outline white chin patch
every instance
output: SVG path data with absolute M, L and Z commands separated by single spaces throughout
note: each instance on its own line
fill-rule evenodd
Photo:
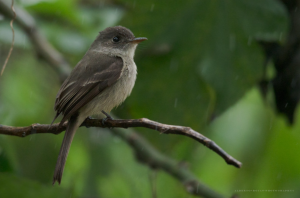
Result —
M 128 48 L 127 53 L 127 55 L 133 59 L 135 54 L 135 49 L 136 51 L 137 44 L 133 44 Z

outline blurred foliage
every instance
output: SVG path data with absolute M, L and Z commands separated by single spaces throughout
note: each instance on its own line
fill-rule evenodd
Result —
M 272 107 L 273 95 L 269 93 L 269 101 L 263 101 L 256 86 L 262 76 L 263 54 L 255 41 L 257 39 L 284 41 L 287 32 L 288 18 L 283 6 L 273 0 L 241 0 L 223 1 L 219 0 L 163 1 L 132 1 L 120 0 L 116 1 L 34 0 L 20 0 L 16 3 L 35 17 L 38 26 L 53 46 L 65 55 L 73 66 L 80 60 L 99 31 L 109 26 L 122 25 L 131 29 L 136 36 L 146 36 L 149 40 L 138 47 L 136 58 L 138 69 L 138 78 L 132 94 L 115 112 L 121 118 L 135 118 L 146 117 L 163 123 L 190 126 L 212 139 L 234 157 L 243 162 L 242 170 L 227 165 L 218 155 L 191 139 L 172 135 L 160 135 L 150 130 L 142 129 L 143 135 L 163 153 L 180 161 L 185 161 L 198 178 L 213 189 L 227 196 L 237 193 L 242 197 L 299 197 L 300 163 L 299 159 L 300 123 L 298 109 L 295 126 L 287 126 L 285 119 L 274 112 Z M 52 187 L 51 180 L 63 134 L 56 136 L 49 134 L 31 136 L 24 138 L 0 136 L 0 197 L 107 197 L 111 198 L 128 197 L 151 197 L 150 169 L 137 163 L 129 147 L 119 139 L 111 135 L 107 129 L 82 129 L 76 134 L 67 162 L 61 187 Z M 0 79 L 0 112 L 1 124 L 15 126 L 25 126 L 35 123 L 50 123 L 54 115 L 53 107 L 55 95 L 60 86 L 57 74 L 44 62 L 39 60 L 22 30 L 15 24 L 16 37 L 14 50 L 4 75 Z M 189 197 L 182 185 L 166 173 L 158 171 L 156 181 L 158 197 Z M 9 19 L 0 18 L 0 63 L 4 62 L 11 40 Z M 240 190 L 292 190 L 288 192 L 237 192 Z
M 67 197 L 69 193 L 60 189 L 57 187 L 50 188 L 35 181 L 31 181 L 30 179 L 20 178 L 14 175 L 6 173 L 0 173 L 0 182 L 1 186 L 0 187 L 1 197 L 15 197 L 22 198 L 33 197 L 37 197 L 36 195 L 38 194 L 43 197 L 45 198 L 62 197 Z

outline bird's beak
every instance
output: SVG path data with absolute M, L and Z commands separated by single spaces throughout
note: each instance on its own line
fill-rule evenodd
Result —
M 147 40 L 147 38 L 143 37 L 138 37 L 140 38 L 135 38 L 129 42 L 137 44 L 143 41 Z

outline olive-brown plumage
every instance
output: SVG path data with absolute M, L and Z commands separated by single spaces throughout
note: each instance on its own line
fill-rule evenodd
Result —
M 133 59 L 136 47 L 139 42 L 146 40 L 146 38 L 135 38 L 133 34 L 129 29 L 119 26 L 108 28 L 98 34 L 98 36 L 82 59 L 73 70 L 68 78 L 63 83 L 56 97 L 55 106 L 56 115 L 53 121 L 62 113 L 63 117 L 61 124 L 68 120 L 68 124 L 62 144 L 58 158 L 53 178 L 53 184 L 57 181 L 61 183 L 62 176 L 68 153 L 74 136 L 77 129 L 88 116 L 102 116 L 101 111 L 110 112 L 112 108 L 122 103 L 130 94 L 136 79 L 137 70 Z

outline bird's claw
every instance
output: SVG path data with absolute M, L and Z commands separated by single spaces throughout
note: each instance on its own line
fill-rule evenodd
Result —
M 94 119 L 90 116 L 89 116 L 85 119 L 87 120 L 91 120 Z M 86 123 L 86 128 L 90 128 L 91 127 L 87 124 Z
M 106 121 L 109 120 L 114 120 L 110 115 L 103 110 L 101 111 L 106 117 L 102 119 L 102 125 L 105 126 L 106 126 Z M 112 128 L 111 126 L 110 128 Z

